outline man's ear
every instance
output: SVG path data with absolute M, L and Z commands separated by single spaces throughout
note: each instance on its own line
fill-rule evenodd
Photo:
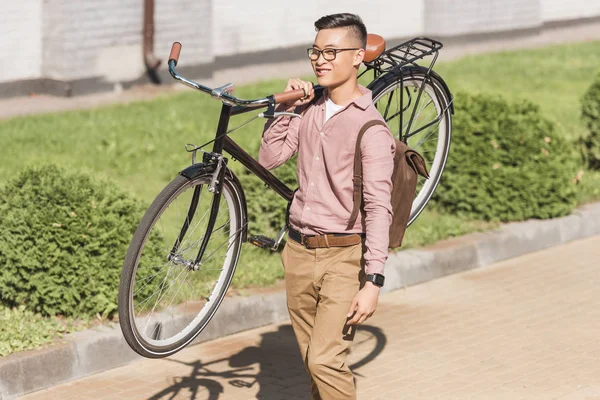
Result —
M 365 56 L 365 51 L 364 49 L 360 49 L 356 54 L 354 58 L 353 66 L 358 68 L 363 61 Z

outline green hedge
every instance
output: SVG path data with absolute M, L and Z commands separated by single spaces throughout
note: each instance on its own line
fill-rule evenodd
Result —
M 598 74 L 592 84 L 582 98 L 582 119 L 588 130 L 588 134 L 581 138 L 582 150 L 583 156 L 589 168 L 594 169 L 600 169 L 600 74 Z
M 51 165 L 25 170 L 0 190 L 0 296 L 2 304 L 9 307 L 25 305 L 29 310 L 47 315 L 92 315 L 99 313 L 105 316 L 111 316 L 117 309 L 117 293 L 123 259 L 130 240 L 143 212 L 143 207 L 109 182 L 96 180 L 84 174 L 71 172 Z
M 455 98 L 455 114 L 453 120 L 453 135 L 449 158 L 441 182 L 434 195 L 434 203 L 443 210 L 461 215 L 493 221 L 504 221 L 523 220 L 530 218 L 551 218 L 568 214 L 576 203 L 576 187 L 574 181 L 581 160 L 569 142 L 555 132 L 553 123 L 542 117 L 538 106 L 528 101 L 509 103 L 499 96 L 493 95 L 459 93 Z

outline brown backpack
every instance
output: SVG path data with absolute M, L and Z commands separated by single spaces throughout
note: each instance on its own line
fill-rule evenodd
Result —
M 416 190 L 418 175 L 429 178 L 425 162 L 422 156 L 414 150 L 410 149 L 404 142 L 395 137 L 396 149 L 394 160 L 394 170 L 392 176 L 392 185 L 391 200 L 393 216 L 389 231 L 389 247 L 400 247 L 408 222 Z M 364 207 L 362 192 L 362 169 L 360 143 L 365 131 L 375 125 L 387 126 L 382 120 L 373 120 L 366 123 L 360 131 L 357 138 L 355 151 L 353 184 L 354 188 L 354 206 L 348 224 L 349 229 L 354 226 L 359 210 Z

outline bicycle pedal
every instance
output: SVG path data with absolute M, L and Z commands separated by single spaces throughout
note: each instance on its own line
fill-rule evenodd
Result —
M 249 242 L 254 245 L 261 248 L 273 248 L 275 245 L 275 240 L 266 236 L 262 235 L 256 235 L 248 237 L 248 242 Z

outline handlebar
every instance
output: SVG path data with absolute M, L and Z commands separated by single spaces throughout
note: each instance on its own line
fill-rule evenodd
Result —
M 169 62 L 174 61 L 174 66 L 176 66 L 179 58 L 182 46 L 180 42 L 174 42 L 169 56 Z
M 213 97 L 231 105 L 236 105 L 246 107 L 261 107 L 269 105 L 272 102 L 276 103 L 289 102 L 294 102 L 306 96 L 304 89 L 300 89 L 273 94 L 273 95 L 263 98 L 251 100 L 243 100 L 231 95 L 232 84 L 228 84 L 217 88 L 210 88 L 179 75 L 175 70 L 180 54 L 182 46 L 180 42 L 174 42 L 170 53 L 168 63 L 169 67 L 169 71 L 173 78 L 188 86 L 209 94 Z

